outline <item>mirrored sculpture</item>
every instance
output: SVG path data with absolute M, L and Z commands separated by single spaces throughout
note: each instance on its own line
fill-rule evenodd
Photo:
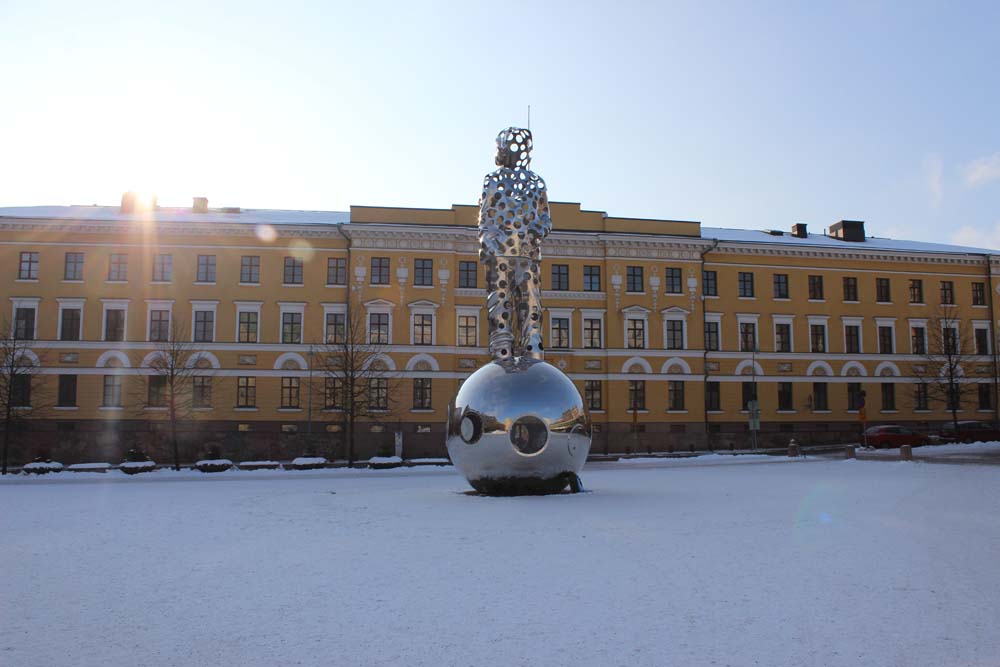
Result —
M 586 460 L 591 444 L 591 423 L 580 393 L 564 373 L 544 361 L 540 273 L 541 243 L 552 228 L 545 182 L 529 169 L 532 140 L 530 130 L 512 127 L 502 131 L 497 138 L 496 170 L 485 177 L 479 213 L 480 262 L 486 265 L 490 362 L 466 379 L 448 410 L 447 447 L 452 461 L 474 488 L 481 493 L 501 495 L 562 492 L 567 486 L 579 490 L 578 474 Z

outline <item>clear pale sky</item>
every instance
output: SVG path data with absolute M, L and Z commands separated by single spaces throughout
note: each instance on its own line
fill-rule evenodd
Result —
M 548 182 L 552 198 L 623 216 L 700 220 L 710 226 L 787 229 L 793 222 L 808 222 L 814 232 L 841 218 L 864 219 L 872 235 L 1000 246 L 1000 3 L 861 3 L 397 2 L 62 2 L 0 0 L 0 206 L 56 204 L 117 204 L 124 189 L 152 189 L 162 204 L 189 205 L 191 196 L 206 195 L 213 206 L 344 210 L 351 204 L 439 207 L 475 202 L 492 160 L 494 136 L 504 126 L 526 123 L 529 103 L 535 144 L 533 168 Z

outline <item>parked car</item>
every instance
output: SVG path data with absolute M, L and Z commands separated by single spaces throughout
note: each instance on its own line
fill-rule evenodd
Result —
M 1000 429 L 995 428 L 992 423 L 980 421 L 959 421 L 957 431 L 953 422 L 944 423 L 939 433 L 942 442 L 957 442 L 966 443 L 1000 441 Z
M 918 446 L 929 444 L 930 440 L 928 436 L 899 425 L 881 425 L 869 427 L 864 433 L 867 445 L 878 448 L 895 448 L 903 445 Z

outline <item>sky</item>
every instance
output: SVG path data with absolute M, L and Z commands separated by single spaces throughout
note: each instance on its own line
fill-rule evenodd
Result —
M 869 235 L 1000 247 L 1000 3 L 768 2 L 274 2 L 0 1 L 0 205 L 117 204 L 125 190 L 153 191 L 162 205 L 190 205 L 192 196 L 207 196 L 212 206 L 345 210 L 352 204 L 442 208 L 477 202 L 482 176 L 493 168 L 494 137 L 501 128 L 529 123 L 535 139 L 532 168 L 546 180 L 552 200 L 577 202 L 613 216 L 697 220 L 707 226 L 784 229 L 803 221 L 815 232 L 840 219 L 865 219 Z

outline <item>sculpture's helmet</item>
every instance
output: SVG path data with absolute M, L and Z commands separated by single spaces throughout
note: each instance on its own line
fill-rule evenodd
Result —
M 516 127 L 509 127 L 499 133 L 496 140 L 497 148 L 496 164 L 501 167 L 527 169 L 530 163 L 530 153 L 532 146 L 532 136 L 530 130 Z

